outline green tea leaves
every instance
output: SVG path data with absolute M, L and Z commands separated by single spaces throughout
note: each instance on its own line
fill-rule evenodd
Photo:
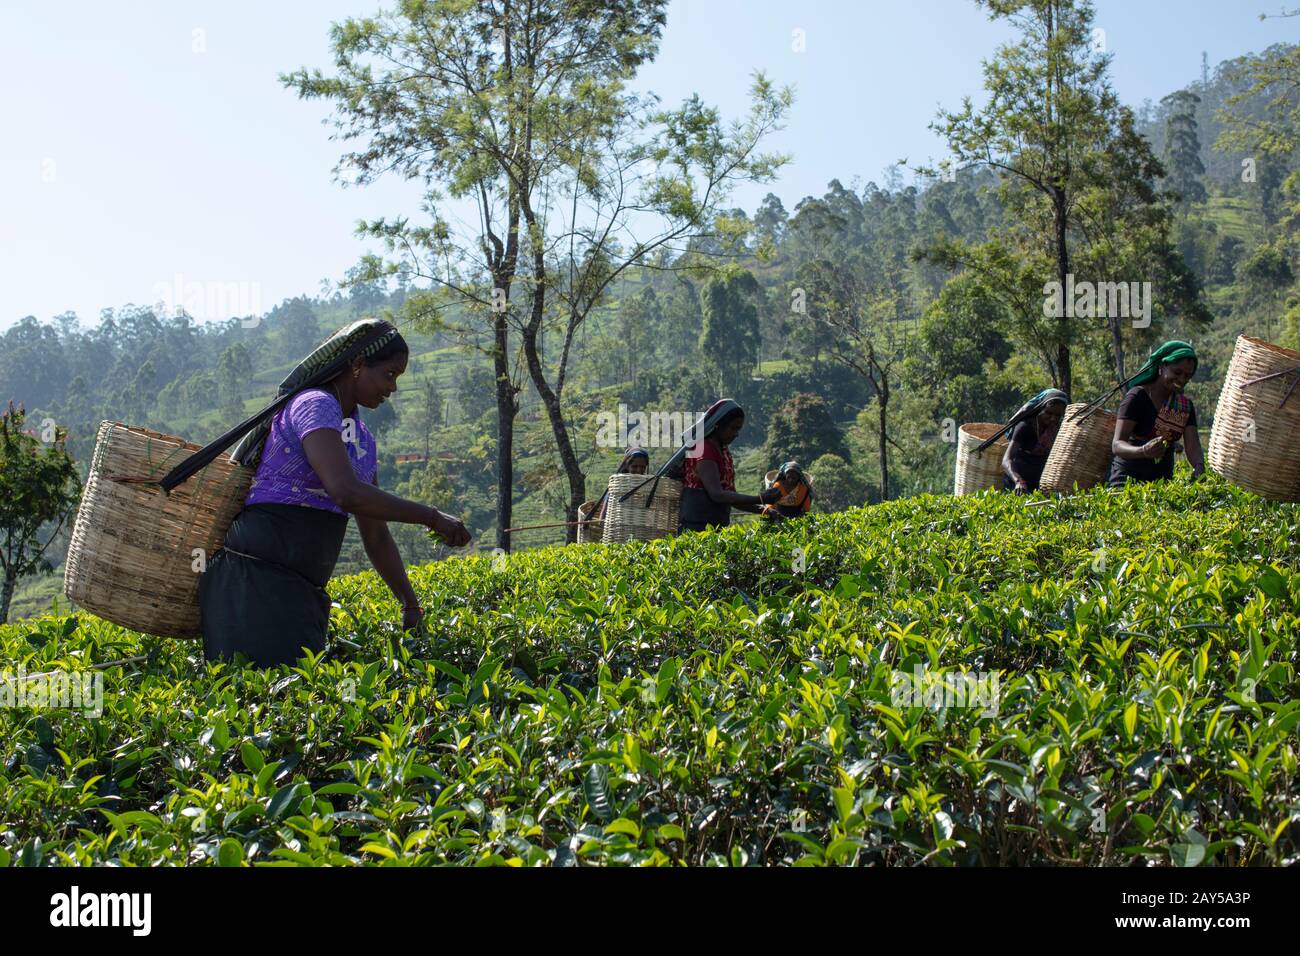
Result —
M 583 788 L 585 799 L 593 814 L 603 822 L 608 822 L 615 817 L 609 788 L 608 772 L 603 764 L 592 764 L 583 778 Z

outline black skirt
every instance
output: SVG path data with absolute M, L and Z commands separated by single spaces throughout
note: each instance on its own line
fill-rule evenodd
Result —
M 707 529 L 728 526 L 730 521 L 731 504 L 714 502 L 704 488 L 683 488 L 679 508 L 679 531 L 702 531 Z
M 338 560 L 349 517 L 309 506 L 263 503 L 246 506 L 235 518 L 221 547 L 211 559 L 200 579 L 199 596 L 204 653 L 207 661 L 231 660 L 236 652 L 243 652 L 254 666 L 267 667 L 299 661 L 304 647 L 318 654 L 325 646 L 331 600 L 324 589 Z

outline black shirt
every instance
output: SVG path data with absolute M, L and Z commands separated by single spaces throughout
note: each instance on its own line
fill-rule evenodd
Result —
M 1129 438 L 1130 444 L 1143 445 L 1161 434 L 1168 440 L 1168 448 L 1161 460 L 1125 459 L 1113 455 L 1108 483 L 1112 488 L 1122 485 L 1126 480 L 1151 481 L 1172 478 L 1176 443 L 1181 440 L 1186 429 L 1197 425 L 1195 409 L 1191 400 L 1180 394 L 1172 394 L 1161 409 L 1157 409 L 1143 386 L 1135 386 L 1125 396 L 1116 415 L 1121 420 L 1131 420 L 1137 422 Z
M 1014 469 L 1025 481 L 1030 491 L 1038 489 L 1041 481 L 1041 476 L 1055 439 L 1055 432 L 1048 436 L 1040 437 L 1037 418 L 1026 420 L 1016 425 L 1011 434 L 1010 460 Z M 1011 491 L 1015 486 L 1014 480 L 1007 475 L 1006 488 Z

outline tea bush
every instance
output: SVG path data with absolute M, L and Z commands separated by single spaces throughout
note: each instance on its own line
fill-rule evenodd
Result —
M 152 865 L 435 864 L 861 864 L 1278 865 L 1298 860 L 1296 640 L 1300 618 L 1297 508 L 1266 502 L 1210 478 L 1057 499 L 929 496 L 772 526 L 754 525 L 648 543 L 544 549 L 513 555 L 497 570 L 488 558 L 455 559 L 410 571 L 429 615 L 423 633 L 402 635 L 398 606 L 374 572 L 332 581 L 334 638 L 323 656 L 269 672 L 203 664 L 197 644 L 146 638 L 82 613 L 0 627 L 0 666 L 39 673 L 147 654 L 147 660 L 108 668 L 102 717 L 66 710 L 0 709 L 0 863 Z M 994 707 L 896 695 L 896 674 L 922 670 L 958 685 L 963 672 L 998 676 Z

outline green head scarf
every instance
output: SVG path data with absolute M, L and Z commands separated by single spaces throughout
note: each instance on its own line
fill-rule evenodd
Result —
M 1194 367 L 1200 363 L 1193 346 L 1186 342 L 1175 340 L 1170 340 L 1157 347 L 1135 375 L 1128 380 L 1128 387 L 1145 384 L 1157 378 L 1160 365 L 1172 363 L 1188 358 L 1192 359 Z
M 322 385 L 344 371 L 358 356 L 369 357 L 401 337 L 396 327 L 387 321 L 376 319 L 361 319 L 337 331 L 299 363 L 280 384 L 277 398 L 269 405 L 185 460 L 158 482 L 166 492 L 208 464 L 236 439 L 241 439 L 229 456 L 242 466 L 254 469 L 258 466 L 274 413 L 286 404 L 292 396 L 305 389 Z

